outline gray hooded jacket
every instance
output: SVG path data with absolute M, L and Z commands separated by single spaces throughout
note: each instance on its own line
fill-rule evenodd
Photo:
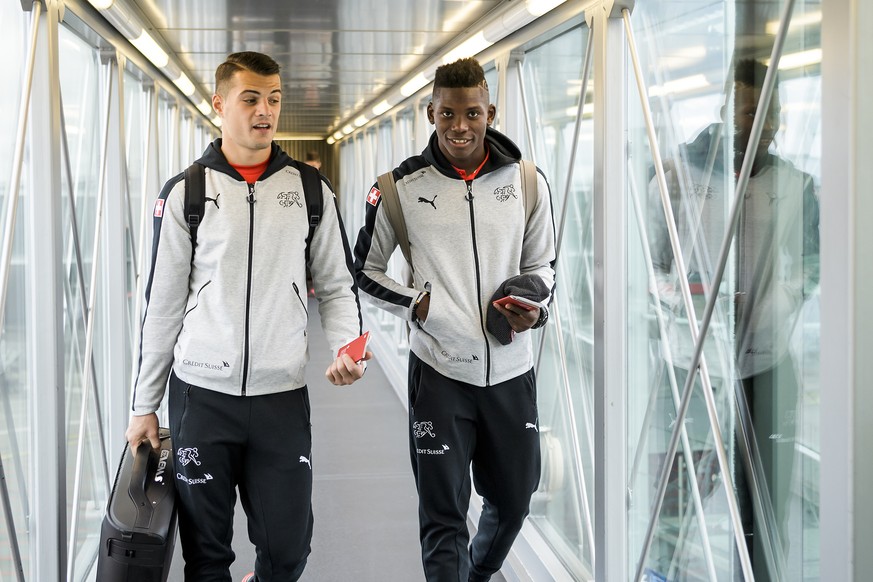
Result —
M 332 353 L 361 333 L 361 318 L 350 253 L 332 189 L 322 180 L 323 210 L 319 225 L 314 229 L 307 260 L 308 215 L 301 177 L 295 162 L 273 143 L 269 167 L 254 185 L 248 185 L 221 153 L 221 139 L 212 142 L 198 162 L 205 166 L 206 200 L 193 260 L 189 227 L 184 216 L 184 176 L 180 174 L 166 183 L 156 203 L 151 268 L 148 276 L 138 369 L 132 409 L 137 416 L 158 410 L 171 368 L 182 381 L 226 394 L 255 396 L 299 388 L 304 385 L 304 367 L 308 360 L 306 266 L 310 267 L 322 321 Z
M 485 317 L 493 293 L 509 278 L 523 273 L 541 277 L 548 290 L 554 290 L 555 233 L 550 193 L 546 178 L 538 171 L 538 197 L 528 225 L 525 220 L 518 147 L 507 137 L 489 128 L 485 137 L 490 156 L 476 178 L 465 183 L 441 153 L 434 133 L 422 155 L 408 158 L 393 173 L 408 231 L 414 275 L 412 288 L 398 282 L 386 275 L 387 264 L 398 242 L 383 210 L 377 185 L 368 194 L 365 223 L 358 236 L 355 251 L 358 286 L 376 305 L 411 322 L 414 302 L 422 290 L 431 291 L 428 318 L 411 326 L 410 349 L 423 361 L 447 377 L 478 386 L 493 385 L 516 377 L 528 371 L 533 365 L 530 333 L 517 334 L 511 344 L 503 345 L 485 329 Z

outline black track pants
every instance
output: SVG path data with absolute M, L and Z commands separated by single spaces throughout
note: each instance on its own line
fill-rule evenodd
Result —
M 511 380 L 488 387 L 479 387 L 445 378 L 410 352 L 409 378 L 410 454 L 419 496 L 419 515 L 423 565 L 428 582 L 452 582 L 485 581 L 501 567 L 529 511 L 530 499 L 538 484 L 540 473 L 540 454 L 534 370 Z M 485 499 L 477 534 L 468 549 L 469 536 L 466 521 L 471 489 L 470 466 L 476 490 Z
M 179 530 L 185 564 L 185 580 L 198 582 L 231 581 L 229 567 L 235 557 L 231 548 L 232 528 L 237 486 L 248 520 L 248 536 L 256 548 L 255 571 L 259 582 L 285 582 L 299 580 L 309 555 L 313 523 L 311 500 L 312 491 L 310 409 L 307 388 L 261 396 L 243 397 L 227 395 L 185 384 L 172 373 L 169 388 L 169 418 L 176 458 L 176 483 L 179 505 Z

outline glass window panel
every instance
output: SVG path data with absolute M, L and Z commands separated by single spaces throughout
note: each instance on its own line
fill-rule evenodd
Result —
M 87 302 L 92 270 L 99 267 L 92 264 L 99 199 L 101 142 L 105 117 L 105 76 L 110 68 L 105 65 L 102 73 L 96 49 L 65 27 L 59 27 L 59 65 L 61 92 L 72 177 L 63 173 L 62 205 L 64 226 L 65 317 L 66 321 L 65 351 L 67 423 L 67 487 L 69 492 L 75 491 L 75 479 L 79 478 L 79 503 L 74 553 L 75 571 L 81 575 L 93 556 L 99 541 L 99 533 L 103 507 L 109 485 L 105 477 L 105 464 L 95 428 L 97 424 L 93 402 L 87 402 L 88 421 L 84 427 L 79 425 L 85 375 L 86 332 L 82 304 Z M 92 386 L 104 385 L 101 361 L 107 352 L 100 322 L 105 316 L 101 299 L 94 308 L 95 328 L 93 351 L 97 377 L 91 376 Z M 76 251 L 72 231 L 73 226 L 69 195 L 71 189 L 74 197 L 84 284 L 80 286 Z M 77 476 L 77 448 L 80 438 L 84 441 L 82 465 Z M 68 511 L 73 510 L 73 499 L 69 496 Z M 116 100 L 118 83 L 116 78 L 113 82 Z M 98 277 L 98 290 L 103 280 Z M 72 188 L 66 186 L 72 179 Z
M 499 82 L 499 73 L 496 66 L 493 63 L 489 64 L 482 63 L 484 69 L 486 81 L 489 91 L 490 102 L 494 104 L 498 103 L 500 89 Z M 497 111 L 496 121 L 500 118 L 501 112 Z
M 584 580 L 593 573 L 593 443 L 591 429 L 593 418 L 590 403 L 593 396 L 593 321 L 592 286 L 593 246 L 592 233 L 593 125 L 589 113 L 577 120 L 587 28 L 578 23 L 574 28 L 554 38 L 539 41 L 525 54 L 523 79 L 529 99 L 527 113 L 535 129 L 536 163 L 544 171 L 551 186 L 553 210 L 556 224 L 564 223 L 557 269 L 558 285 L 552 306 L 551 322 L 546 329 L 538 371 L 538 402 L 544 460 L 542 480 L 531 507 L 531 518 L 569 570 Z M 569 193 L 565 193 L 574 145 L 576 153 Z
M 159 181 L 163 184 L 178 172 L 177 167 L 177 162 L 179 146 L 179 129 L 175 122 L 175 116 L 176 106 L 175 101 L 166 91 L 160 91 L 158 102 L 158 143 L 159 163 L 158 167 Z
M 32 500 L 28 499 L 28 477 L 31 473 L 30 458 L 26 453 L 28 445 L 30 398 L 27 347 L 29 343 L 26 322 L 28 310 L 33 308 L 27 288 L 27 272 L 25 268 L 25 226 L 28 222 L 27 203 L 31 170 L 30 141 L 26 141 L 18 193 L 10 193 L 16 137 L 20 120 L 18 116 L 30 35 L 30 14 L 22 12 L 19 3 L 0 3 L 0 50 L 8 61 L 12 83 L 9 90 L 0 92 L 0 132 L 4 137 L 0 142 L 0 208 L 3 212 L 0 222 L 0 237 L 6 237 L 5 226 L 6 205 L 10 203 L 10 194 L 19 196 L 17 220 L 15 225 L 4 317 L 0 324 L 0 436 L 0 456 L 9 493 L 15 532 L 7 531 L 5 511 L 0 506 L 0 580 L 15 579 L 15 565 L 12 559 L 11 533 L 15 534 L 23 560 L 24 576 L 28 577 L 30 566 L 27 559 L 29 553 L 28 524 Z
M 629 385 L 628 434 L 631 450 L 630 486 L 635 500 L 629 515 L 631 568 L 636 568 L 669 438 L 675 429 L 683 437 L 671 469 L 651 551 L 645 565 L 651 575 L 674 580 L 695 580 L 712 571 L 719 580 L 741 576 L 725 481 L 728 475 L 736 486 L 741 525 L 757 580 L 818 579 L 817 531 L 818 499 L 818 183 L 820 152 L 820 55 L 819 2 L 797 1 L 790 27 L 774 98 L 759 102 L 783 3 L 716 1 L 692 4 L 676 0 L 657 0 L 638 5 L 632 16 L 669 193 L 667 197 L 678 232 L 678 249 L 672 246 L 632 70 L 629 76 L 629 209 L 638 204 L 642 214 L 629 216 Z M 706 368 L 697 373 L 687 417 L 677 425 L 676 404 L 687 378 L 694 347 L 692 325 L 701 319 L 708 299 L 714 300 L 712 323 L 703 343 Z M 724 442 L 728 474 L 718 464 L 714 429 L 703 391 L 710 392 Z M 752 170 L 747 190 L 737 192 L 737 176 L 747 158 Z M 718 279 L 720 249 L 726 239 L 729 245 L 723 276 Z M 762 139 L 750 144 L 752 123 L 763 123 Z M 680 289 L 687 281 L 691 302 L 686 304 Z M 811 55 L 804 65 L 796 67 L 798 55 Z M 739 208 L 735 226 L 730 220 L 733 206 Z
M 126 281 L 128 326 L 130 345 L 135 343 L 136 318 L 135 309 L 137 298 L 137 268 L 143 268 L 138 263 L 140 259 L 137 253 L 143 233 L 145 211 L 144 200 L 149 198 L 151 193 L 143 193 L 146 182 L 146 158 L 147 120 L 149 112 L 149 92 L 144 89 L 140 80 L 141 75 L 126 71 L 124 82 L 124 128 L 126 140 L 126 166 L 129 206 L 127 214 L 129 221 L 126 230 Z

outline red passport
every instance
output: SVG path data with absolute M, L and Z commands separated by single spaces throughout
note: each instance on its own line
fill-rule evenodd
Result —
M 344 354 L 348 354 L 355 363 L 359 362 L 364 359 L 364 358 L 369 341 L 369 331 L 366 331 L 360 336 L 339 349 L 337 353 L 337 358 L 341 357 Z

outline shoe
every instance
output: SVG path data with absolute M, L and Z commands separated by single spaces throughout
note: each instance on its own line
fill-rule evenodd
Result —
M 245 575 L 241 581 L 242 582 L 254 582 L 255 580 L 255 576 L 254 572 L 251 572 L 246 575 Z

